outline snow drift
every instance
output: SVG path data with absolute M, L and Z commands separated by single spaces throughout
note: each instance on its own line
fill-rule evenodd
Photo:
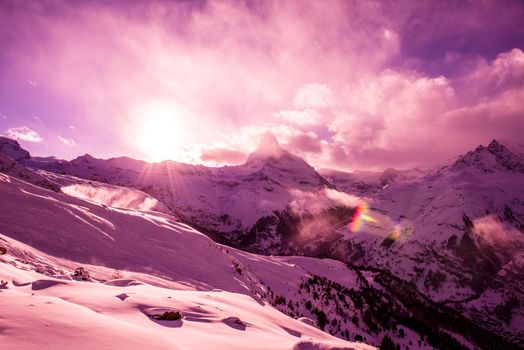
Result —
M 169 213 L 169 209 L 161 202 L 143 192 L 133 189 L 97 183 L 80 183 L 61 187 L 61 191 L 66 194 L 75 197 L 88 200 L 105 205 L 117 208 L 130 209 L 136 209 L 146 211 L 156 211 L 165 213 Z

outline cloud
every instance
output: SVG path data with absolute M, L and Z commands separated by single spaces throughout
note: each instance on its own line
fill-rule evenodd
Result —
M 351 5 L 342 1 L 325 4 L 317 2 L 265 2 L 255 5 L 241 2 L 210 1 L 199 4 L 188 2 L 155 2 L 126 6 L 86 3 L 74 7 L 65 2 L 55 6 L 12 7 L 1 19 L 9 29 L 5 45 L 9 66 L 20 74 L 30 75 L 34 81 L 46 81 L 45 87 L 54 97 L 75 105 L 78 118 L 89 119 L 91 128 L 103 129 L 109 115 L 120 116 L 113 118 L 114 130 L 121 130 L 115 139 L 134 153 L 141 153 L 135 143 L 138 126 L 154 112 L 144 110 L 153 101 L 165 101 L 185 143 L 213 143 L 227 140 L 217 137 L 216 129 L 225 135 L 231 135 L 241 126 L 261 123 L 274 113 L 292 106 L 288 102 L 318 107 L 329 102 L 328 82 L 340 83 L 374 70 L 398 52 L 398 42 L 391 47 L 391 37 L 384 36 L 384 28 L 352 19 Z M 184 117 L 177 115 L 178 110 L 189 111 Z M 372 8 L 360 8 L 359 12 L 376 11 Z M 83 93 L 77 93 L 81 81 Z M 51 68 L 61 66 L 60 72 Z
M 259 140 L 262 135 L 269 131 L 276 137 L 281 146 L 285 149 L 290 151 L 294 154 L 303 157 L 319 154 L 323 151 L 324 142 L 320 138 L 314 131 L 306 131 L 302 128 L 284 124 L 279 124 L 281 125 L 269 127 L 249 127 L 241 130 L 240 136 L 244 145 L 248 145 L 255 140 Z M 254 147 L 250 147 L 249 150 L 255 149 Z
M 498 256 L 507 261 L 515 253 L 524 249 L 524 238 L 522 233 L 517 229 L 503 223 L 494 216 L 484 216 L 474 220 L 474 227 L 472 231 L 474 237 L 477 243 L 481 246 L 486 245 L 494 248 L 498 254 Z
M 441 126 L 439 116 L 455 103 L 455 92 L 449 80 L 444 77 L 431 78 L 412 73 L 404 73 L 390 70 L 386 70 L 377 76 L 363 80 L 356 84 L 346 86 L 343 103 L 343 107 L 338 107 L 334 113 L 334 117 L 328 125 L 333 134 L 332 151 L 337 151 L 341 154 L 332 158 L 336 163 L 351 162 L 353 166 L 370 167 L 373 163 L 389 166 L 397 166 L 407 161 L 416 162 L 427 160 L 427 154 L 423 155 L 418 145 L 427 145 L 438 146 L 439 138 L 443 136 L 440 131 Z
M 312 132 L 308 132 L 291 137 L 288 141 L 286 145 L 289 148 L 295 151 L 303 152 L 318 153 L 322 152 L 321 142 L 317 135 Z
M 361 199 L 343 192 L 340 192 L 336 190 L 332 189 L 325 189 L 325 191 L 326 197 L 332 200 L 349 207 L 354 207 L 358 206 L 361 201 Z
M 494 96 L 509 90 L 522 88 L 524 81 L 524 53 L 521 49 L 515 48 L 505 52 L 501 53 L 491 61 L 479 60 L 473 68 L 471 72 L 460 79 L 456 82 L 459 88 L 464 91 L 464 100 L 470 103 L 478 102 L 486 97 Z
M 519 48 L 498 55 L 492 62 L 481 62 L 467 74 L 451 79 L 444 76 L 432 77 L 417 72 L 386 69 L 376 75 L 367 77 L 355 82 L 346 84 L 335 99 L 331 98 L 331 104 L 323 104 L 321 108 L 309 110 L 308 115 L 323 116 L 308 123 L 306 127 L 296 122 L 292 124 L 302 131 L 316 128 L 321 131 L 323 125 L 327 125 L 329 133 L 322 141 L 315 155 L 303 155 L 317 166 L 352 169 L 359 168 L 366 169 L 392 167 L 404 168 L 419 166 L 435 166 L 482 143 L 487 143 L 494 138 L 518 141 L 524 132 L 522 117 L 524 109 L 524 54 Z M 287 114 L 299 118 L 302 110 L 286 110 Z M 300 151 L 301 142 L 290 145 Z
M 73 147 L 77 144 L 76 143 L 73 139 L 67 138 L 61 136 L 57 136 L 58 140 L 64 144 L 65 145 L 69 147 Z
M 301 108 L 321 108 L 331 106 L 333 103 L 333 94 L 331 90 L 327 85 L 323 84 L 313 83 L 300 87 L 295 94 L 293 101 L 294 106 Z
M 280 122 L 289 123 L 294 125 L 305 126 L 317 125 L 321 120 L 322 116 L 317 110 L 308 108 L 303 110 L 282 110 L 277 112 L 273 114 L 274 117 L 282 119 Z
M 80 140 L 95 153 L 117 152 L 140 158 L 150 158 L 136 141 L 145 129 L 156 129 L 155 120 L 170 118 L 169 128 L 163 134 L 181 146 L 169 156 L 181 161 L 234 164 L 255 147 L 257 136 L 269 129 L 292 152 L 304 157 L 314 166 L 346 169 L 425 166 L 437 164 L 495 137 L 516 140 L 523 134 L 523 52 L 517 48 L 524 38 L 524 27 L 519 26 L 524 8 L 518 1 L 499 2 L 488 0 L 480 4 L 451 2 L 443 4 L 379 1 L 284 1 L 238 2 L 231 1 L 169 2 L 156 1 L 129 3 L 82 2 L 79 6 L 66 2 L 52 4 L 45 2 L 29 6 L 0 5 L 0 21 L 5 29 L 1 38 L 0 65 L 10 72 L 0 83 L 10 87 L 9 79 L 26 84 L 27 78 L 39 83 L 37 90 L 53 98 L 46 106 L 35 94 L 31 101 L 26 89 L 12 98 L 44 109 L 37 114 L 54 125 L 73 125 L 87 134 L 96 132 L 97 140 Z M 56 130 L 55 134 L 66 134 L 68 130 Z
M 34 142 L 38 143 L 43 141 L 43 138 L 35 131 L 25 126 L 21 126 L 23 127 L 16 127 L 10 128 L 5 131 L 6 136 L 14 139 L 26 141 L 30 142 Z
M 346 169 L 382 169 L 387 167 L 406 168 L 421 166 L 427 167 L 441 164 L 481 143 L 487 143 L 494 138 L 518 141 L 524 132 L 522 117 L 524 109 L 524 54 L 520 49 L 513 49 L 499 55 L 489 62 L 482 61 L 464 75 L 451 79 L 444 76 L 431 77 L 419 72 L 388 69 L 346 84 L 335 94 L 329 86 L 316 83 L 301 85 L 290 100 L 292 108 L 280 110 L 272 115 L 276 119 L 242 128 L 237 138 L 244 140 L 239 145 L 251 145 L 250 140 L 268 130 L 276 136 L 286 149 L 305 158 L 316 167 L 326 167 Z M 235 143 L 230 143 L 230 147 L 235 148 Z
M 494 216 L 484 216 L 474 220 L 474 225 L 473 232 L 476 237 L 481 239 L 491 245 L 512 246 L 524 246 L 524 238 L 521 232 L 515 228 L 507 227 Z
M 215 164 L 240 164 L 244 163 L 247 157 L 247 154 L 236 150 L 218 147 L 219 148 L 202 148 L 200 158 L 203 162 Z
M 342 205 L 349 207 L 357 207 L 362 200 L 358 197 L 354 196 L 331 189 L 325 189 L 321 191 L 315 192 L 302 191 L 297 189 L 291 189 L 290 193 L 293 199 L 290 202 L 290 207 L 296 214 L 300 215 L 305 212 L 310 213 L 318 213 L 328 208 Z

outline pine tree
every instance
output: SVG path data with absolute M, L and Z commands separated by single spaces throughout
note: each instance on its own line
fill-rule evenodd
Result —
M 386 334 L 382 339 L 382 340 L 379 347 L 380 350 L 395 350 L 397 349 L 396 345 L 389 336 L 389 335 Z

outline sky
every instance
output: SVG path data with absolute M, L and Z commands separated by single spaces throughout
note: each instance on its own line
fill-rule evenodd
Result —
M 272 131 L 283 147 L 319 168 L 380 170 L 386 168 L 434 167 L 494 138 L 519 143 L 524 132 L 524 2 L 518 0 L 432 1 L 306 1 L 42 1 L 2 0 L 0 10 L 0 134 L 16 139 L 34 155 L 71 159 L 86 153 L 103 158 L 126 156 L 152 161 L 168 159 L 214 166 L 243 163 L 265 132 Z

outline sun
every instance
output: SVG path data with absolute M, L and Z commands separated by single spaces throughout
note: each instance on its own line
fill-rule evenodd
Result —
M 183 115 L 181 115 L 180 110 L 166 104 L 158 103 L 152 103 L 141 107 L 138 115 L 140 120 L 139 125 L 138 140 L 138 145 L 141 151 L 152 161 L 161 161 L 171 159 L 176 159 L 184 142 L 181 136 L 182 125 L 178 121 L 183 119 Z

